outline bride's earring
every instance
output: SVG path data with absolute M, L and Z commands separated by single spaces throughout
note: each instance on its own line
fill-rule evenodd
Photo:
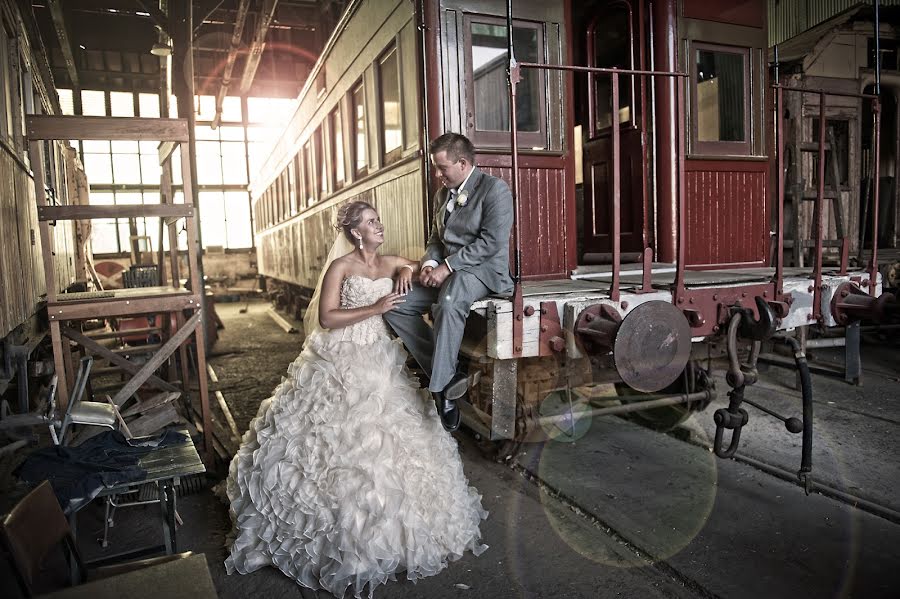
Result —
M 356 238 L 359 240 L 359 249 L 362 250 L 363 250 L 363 242 L 361 237 Z

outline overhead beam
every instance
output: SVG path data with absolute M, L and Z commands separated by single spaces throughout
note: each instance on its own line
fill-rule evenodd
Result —
M 137 5 L 144 11 L 148 13 L 156 26 L 163 32 L 170 37 L 172 37 L 170 31 L 169 20 L 166 14 L 162 12 L 159 8 L 142 0 L 134 0 Z
M 241 82 L 240 89 L 240 93 L 244 94 L 248 92 L 252 83 L 263 52 L 265 48 L 265 41 L 269 27 L 272 21 L 277 4 L 277 0 L 264 0 L 263 7 L 259 15 L 259 20 L 253 38 Z
M 67 72 L 73 88 L 80 89 L 80 85 L 79 78 L 71 45 L 60 0 L 48 0 L 48 7 L 50 11 L 57 36 L 59 41 Z
M 218 90 L 215 103 L 215 116 L 211 125 L 211 129 L 216 129 L 221 121 L 224 99 L 231 81 L 231 77 L 235 61 L 240 47 L 249 6 L 248 0 L 240 0 L 234 28 L 223 74 L 221 83 Z
M 114 140 L 139 141 L 143 140 L 188 142 L 188 127 L 185 119 L 128 117 L 61 116 L 26 115 L 26 135 L 29 140 Z

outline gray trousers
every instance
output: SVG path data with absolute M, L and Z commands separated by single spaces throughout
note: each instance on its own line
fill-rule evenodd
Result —
M 472 304 L 490 294 L 490 290 L 475 275 L 459 270 L 448 277 L 440 289 L 424 287 L 416 283 L 405 298 L 406 302 L 383 314 L 384 318 L 404 343 L 409 352 L 430 377 L 429 391 L 436 392 L 442 391 L 448 384 L 456 372 L 459 350 L 464 332 L 466 320 Z M 422 317 L 430 308 L 432 312 L 434 327 L 429 326 Z

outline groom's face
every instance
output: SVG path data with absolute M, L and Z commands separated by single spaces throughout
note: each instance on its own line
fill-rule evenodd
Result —
M 435 175 L 445 187 L 452 189 L 457 187 L 464 182 L 470 166 L 467 160 L 462 157 L 455 161 L 447 155 L 446 151 L 440 151 L 431 155 L 431 159 L 435 169 Z

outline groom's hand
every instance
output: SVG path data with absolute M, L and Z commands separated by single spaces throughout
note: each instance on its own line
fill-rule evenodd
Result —
M 451 273 L 446 264 L 442 264 L 435 268 L 430 268 L 426 267 L 420 277 L 420 281 L 423 286 L 430 287 L 440 287 Z

